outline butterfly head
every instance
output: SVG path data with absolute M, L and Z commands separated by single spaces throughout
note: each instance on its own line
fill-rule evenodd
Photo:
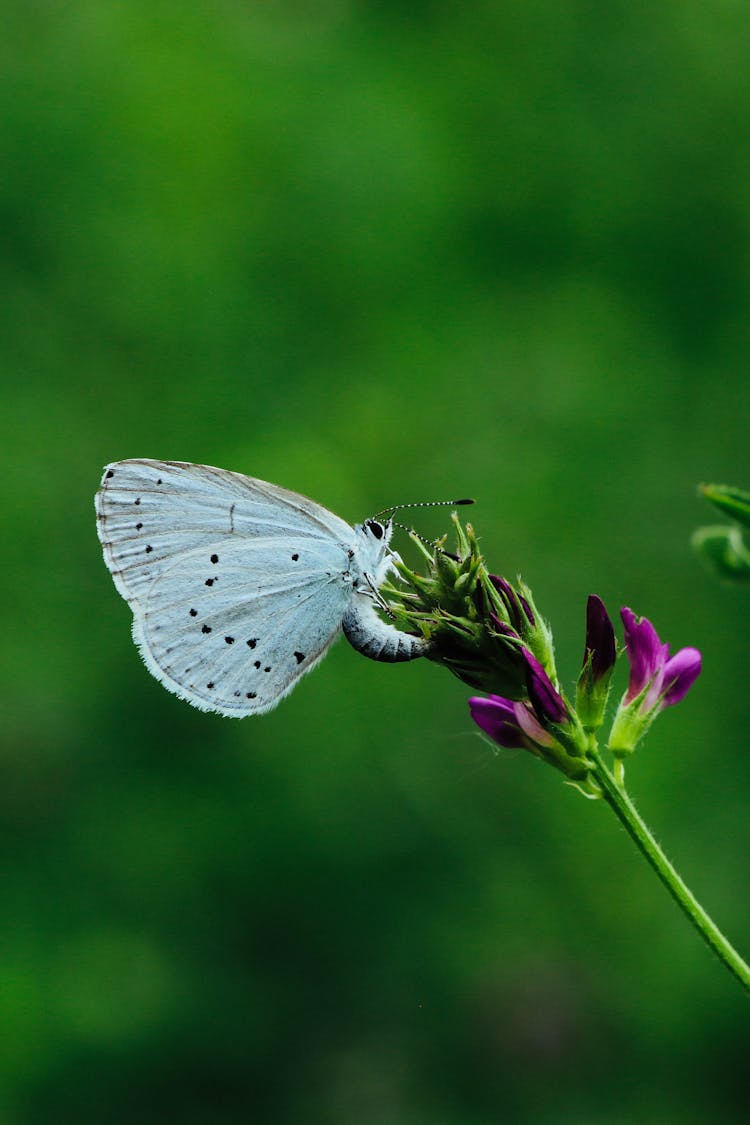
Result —
M 392 564 L 393 553 L 389 545 L 393 529 L 392 520 L 380 518 L 371 518 L 355 526 L 358 543 L 354 565 L 354 574 L 368 575 L 377 586 L 383 581 Z
M 370 570 L 378 565 L 386 556 L 390 556 L 392 552 L 389 546 L 394 526 L 391 518 L 369 518 L 355 528 L 360 541 L 361 556 L 364 562 L 364 568 Z
M 392 522 L 390 518 L 384 520 L 372 518 L 365 521 L 362 526 L 364 534 L 385 548 L 388 544 L 392 533 Z

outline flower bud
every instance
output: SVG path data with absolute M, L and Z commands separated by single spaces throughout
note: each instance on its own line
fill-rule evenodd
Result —
M 611 678 L 616 660 L 616 650 L 613 626 L 603 603 L 597 595 L 590 595 L 587 602 L 586 621 L 586 638 L 582 668 L 577 685 L 576 700 L 576 710 L 585 730 L 589 732 L 595 732 L 602 724 L 609 692 Z
M 565 747 L 540 720 L 538 712 L 530 702 L 515 701 L 492 694 L 489 698 L 473 697 L 469 701 L 471 715 L 476 724 L 497 744 L 509 749 L 524 748 L 561 771 L 572 781 L 579 783 L 585 782 L 589 772 L 589 763 L 582 757 L 568 753 Z M 552 704 L 556 712 L 558 704 Z
M 531 590 L 519 579 L 515 588 L 504 578 L 490 573 L 486 578 L 485 583 L 488 599 L 494 607 L 493 620 L 501 619 L 510 625 L 526 646 L 537 658 L 548 673 L 555 675 L 554 654 L 554 646 L 551 632 L 536 608 L 533 601 Z

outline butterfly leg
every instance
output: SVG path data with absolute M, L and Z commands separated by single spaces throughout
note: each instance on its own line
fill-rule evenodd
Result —
M 371 659 L 383 662 L 401 662 L 414 659 L 427 654 L 429 644 L 424 638 L 402 632 L 392 625 L 381 620 L 375 611 L 374 601 L 383 601 L 374 587 L 372 591 L 363 591 L 355 596 L 342 621 L 343 632 L 350 644 L 359 652 Z
M 376 602 L 380 609 L 393 619 L 396 619 L 390 608 L 378 589 L 372 577 L 367 572 L 363 576 L 368 588 L 359 588 L 358 592 L 371 599 Z

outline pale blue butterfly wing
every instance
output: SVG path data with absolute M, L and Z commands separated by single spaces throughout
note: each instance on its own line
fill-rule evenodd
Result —
M 392 662 L 414 659 L 428 651 L 424 639 L 400 632 L 379 618 L 374 609 L 374 596 L 395 558 L 389 548 L 391 524 L 371 520 L 353 527 L 310 499 L 263 481 L 209 466 L 135 459 L 107 465 L 96 500 L 97 524 L 105 559 L 117 588 L 133 609 L 133 637 L 149 670 L 168 689 L 198 708 L 237 717 L 269 711 L 322 657 L 342 628 L 352 646 L 371 659 Z
M 236 717 L 268 711 L 318 662 L 337 635 L 354 591 L 350 562 L 358 546 L 354 528 L 305 497 L 252 478 L 205 466 L 132 459 L 107 466 L 97 498 L 98 527 L 106 561 L 118 590 L 134 612 L 133 636 L 150 671 L 169 689 L 197 707 Z
M 343 576 L 347 552 L 330 544 L 295 535 L 296 551 L 280 550 L 278 540 L 265 538 L 218 544 L 182 555 L 153 582 L 142 610 L 135 615 L 134 637 L 149 668 L 165 685 L 200 708 L 238 716 L 268 711 L 320 660 L 335 637 L 353 593 Z
M 188 463 L 133 459 L 106 466 L 96 501 L 98 529 L 106 561 L 119 592 L 128 600 L 144 591 L 159 574 L 164 561 L 173 561 L 180 553 L 228 538 L 295 535 L 329 541 L 333 539 L 354 547 L 355 531 L 344 521 L 307 498 L 274 485 L 222 469 Z

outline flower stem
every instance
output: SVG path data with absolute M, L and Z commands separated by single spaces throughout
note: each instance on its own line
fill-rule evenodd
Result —
M 641 852 L 672 896 L 710 947 L 746 990 L 750 991 L 750 968 L 724 936 L 699 903 L 666 857 L 637 811 L 624 786 L 619 784 L 595 748 L 591 747 L 587 753 L 597 766 L 593 772 L 602 789 L 604 797 Z

